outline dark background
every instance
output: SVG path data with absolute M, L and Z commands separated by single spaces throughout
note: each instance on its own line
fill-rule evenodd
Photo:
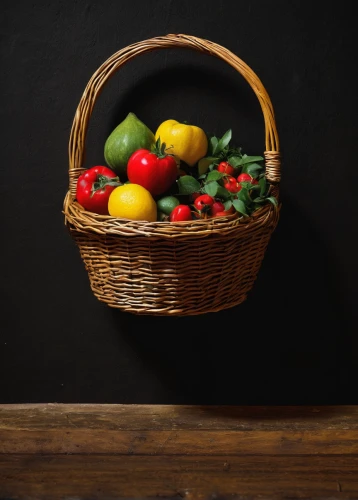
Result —
M 267 2 L 255 0 L 228 2 L 218 0 L 65 2 L 59 1 L 3 1 L 1 15 L 1 266 L 0 403 L 23 402 L 229 404 L 357 404 L 357 226 L 357 102 L 358 74 L 356 70 L 357 32 L 353 15 L 342 2 L 314 8 L 313 2 L 278 0 Z M 269 246 L 255 286 L 244 304 L 218 313 L 182 318 L 136 316 L 111 309 L 94 298 L 77 248 L 63 224 L 62 205 L 68 186 L 68 140 L 75 111 L 89 78 L 110 55 L 132 43 L 168 33 L 186 33 L 214 41 L 240 56 L 261 78 L 274 104 L 282 151 L 281 218 Z M 86 166 L 103 163 L 103 145 L 111 131 L 131 110 L 154 131 L 164 119 L 190 120 L 211 133 L 222 134 L 231 127 L 235 143 L 250 155 L 264 153 L 263 117 L 255 96 L 241 76 L 220 60 L 186 50 L 172 49 L 145 54 L 126 65 L 107 84 L 94 109 L 87 137 Z

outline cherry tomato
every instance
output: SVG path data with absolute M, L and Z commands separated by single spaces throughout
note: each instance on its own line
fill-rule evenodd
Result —
M 234 167 L 231 166 L 228 161 L 223 161 L 221 162 L 220 162 L 217 168 L 218 171 L 225 174 L 232 176 L 233 175 L 235 171 Z
M 215 201 L 211 207 L 211 215 L 214 216 L 219 212 L 223 212 L 225 209 L 225 207 L 223 203 L 219 201 Z
M 232 205 L 230 208 L 231 209 L 221 211 L 216 213 L 214 216 L 214 217 L 227 216 L 235 213 L 235 209 Z
M 240 191 L 242 188 L 241 184 L 235 178 L 231 176 L 228 176 L 228 177 L 224 179 L 223 185 L 228 191 L 232 193 L 236 193 Z
M 170 222 L 188 221 L 192 220 L 192 215 L 191 211 L 190 206 L 181 204 L 176 207 L 173 210 L 170 214 L 169 218 Z
M 121 184 L 117 174 L 109 168 L 105 166 L 93 166 L 80 175 L 77 182 L 76 194 L 76 198 L 79 204 L 83 206 L 84 209 L 101 215 L 108 215 L 108 200 L 111 193 L 115 188 Z
M 213 204 L 215 200 L 214 199 L 214 198 L 206 194 L 203 194 L 196 198 L 194 202 L 194 205 L 197 210 L 201 212 L 203 211 L 208 212 L 210 208 Z
M 237 181 L 240 182 L 248 181 L 251 182 L 251 178 L 252 179 L 250 175 L 246 173 L 242 173 L 237 177 Z
M 250 174 L 245 173 L 241 173 L 237 178 L 237 180 L 239 183 L 242 182 L 251 182 L 251 184 L 258 184 L 258 181 L 249 175 Z

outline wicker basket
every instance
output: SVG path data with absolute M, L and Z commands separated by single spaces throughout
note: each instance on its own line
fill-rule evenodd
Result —
M 269 202 L 247 219 L 236 215 L 189 222 L 140 222 L 99 215 L 85 211 L 75 200 L 77 177 L 84 171 L 83 164 L 87 127 L 95 101 L 108 79 L 125 63 L 138 55 L 155 50 L 176 47 L 193 49 L 220 58 L 229 64 L 245 78 L 258 98 L 262 109 L 265 125 L 265 169 L 272 195 L 278 199 L 280 176 L 279 144 L 272 104 L 266 90 L 257 76 L 242 60 L 225 48 L 212 42 L 183 34 L 170 34 L 132 44 L 111 56 L 92 76 L 78 105 L 71 132 L 69 144 L 69 188 L 64 201 L 65 222 L 78 247 L 88 273 L 92 291 L 97 298 L 110 306 L 130 313 L 160 316 L 176 316 L 195 315 L 218 311 L 238 305 L 245 300 L 255 281 L 271 236 L 279 220 L 279 209 Z

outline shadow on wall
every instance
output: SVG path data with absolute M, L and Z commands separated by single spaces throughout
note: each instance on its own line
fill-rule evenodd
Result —
M 342 318 L 341 294 L 332 257 L 320 236 L 289 200 L 281 195 L 283 207 L 279 224 L 271 240 L 256 282 L 245 303 L 221 312 L 189 317 L 166 317 L 138 316 L 112 309 L 112 316 L 118 331 L 141 359 L 147 370 L 154 373 L 171 395 L 170 400 L 150 401 L 154 404 L 232 404 L 266 405 L 301 404 L 356 404 L 349 371 L 354 371 L 350 362 L 350 334 L 353 334 L 349 317 Z M 133 403 L 142 403 L 134 399 Z
M 131 111 L 133 106 L 144 111 L 148 116 L 148 121 L 151 117 L 158 120 L 171 118 L 171 112 L 179 113 L 178 120 L 189 118 L 183 115 L 189 108 L 193 121 L 201 113 L 212 110 L 211 106 L 218 107 L 218 111 L 225 117 L 226 112 L 233 107 L 249 120 L 252 116 L 253 103 L 256 104 L 256 108 L 260 113 L 260 106 L 254 93 L 241 75 L 229 68 L 225 67 L 220 70 L 209 63 L 217 64 L 217 61 L 205 58 L 210 66 L 202 66 L 192 63 L 181 63 L 177 66 L 168 65 L 164 68 L 155 68 L 152 73 L 146 74 L 132 85 L 130 89 L 123 95 L 113 111 L 108 133 Z M 216 114 L 213 118 L 217 119 L 221 117 Z
M 88 132 L 86 157 L 90 164 L 103 161 L 103 148 L 107 138 L 117 125 L 125 119 L 129 112 L 134 112 L 154 133 L 163 120 L 174 119 L 181 121 L 188 120 L 192 123 L 202 127 L 209 134 L 223 135 L 230 127 L 233 133 L 232 145 L 243 147 L 244 152 L 260 154 L 264 147 L 264 123 L 259 103 L 254 93 L 240 75 L 235 74 L 231 68 L 224 68 L 224 75 L 215 67 L 199 67 L 192 64 L 181 64 L 177 67 L 155 68 L 151 69 L 133 84 L 130 89 L 122 91 L 112 84 L 104 88 L 92 115 Z M 113 75 L 112 79 L 117 83 L 117 75 Z M 143 68 L 140 74 L 146 73 Z M 114 103 L 113 107 L 107 103 Z

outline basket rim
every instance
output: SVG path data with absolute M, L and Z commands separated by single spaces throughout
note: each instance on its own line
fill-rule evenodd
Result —
M 101 235 L 134 236 L 139 236 L 165 238 L 199 238 L 211 235 L 227 235 L 233 232 L 240 233 L 244 231 L 246 235 L 249 230 L 256 231 L 260 226 L 266 227 L 277 222 L 281 205 L 274 206 L 269 202 L 254 212 L 248 217 L 241 216 L 237 213 L 225 216 L 181 222 L 158 221 L 152 222 L 123 219 L 107 215 L 101 215 L 87 211 L 72 197 L 69 190 L 66 195 L 63 212 L 66 224 L 70 230 Z

